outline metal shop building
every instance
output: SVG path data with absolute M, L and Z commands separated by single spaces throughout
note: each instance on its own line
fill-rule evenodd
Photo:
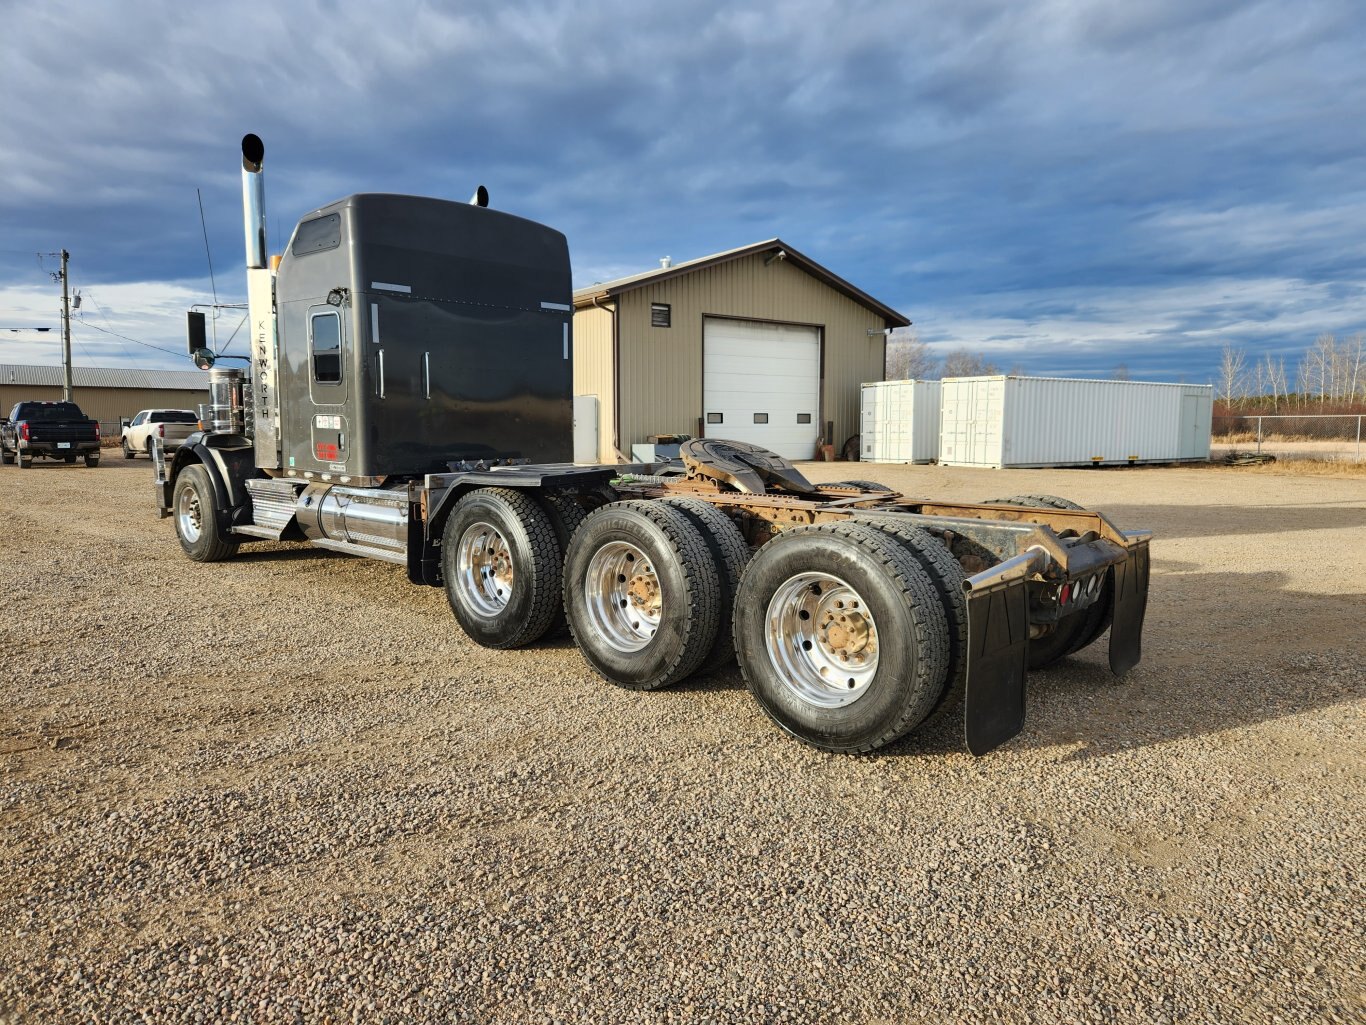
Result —
M 86 415 L 100 422 L 102 436 L 118 438 L 122 418 L 131 418 L 142 409 L 197 409 L 198 404 L 208 401 L 208 375 L 200 371 L 174 371 L 72 367 L 73 399 Z M 7 416 L 15 404 L 22 401 L 57 401 L 63 398 L 63 367 L 0 364 L 0 416 Z
M 883 379 L 887 329 L 909 326 L 910 320 L 776 238 L 675 265 L 666 260 L 649 272 L 575 290 L 573 319 L 576 461 L 613 461 L 655 436 L 677 434 L 726 438 L 760 445 L 791 459 L 811 459 L 822 440 L 838 446 L 859 430 L 861 383 Z

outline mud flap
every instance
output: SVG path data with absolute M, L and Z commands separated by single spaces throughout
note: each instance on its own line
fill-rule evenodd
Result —
M 968 652 L 965 697 L 965 739 L 969 751 L 976 756 L 985 754 L 1018 734 L 1024 724 L 1029 633 L 1028 594 L 1026 580 L 1020 579 L 1006 585 L 968 594 Z
M 1109 569 L 1113 598 L 1113 613 L 1109 646 L 1109 662 L 1112 672 L 1122 676 L 1141 661 L 1142 631 L 1148 596 L 1150 561 L 1148 544 L 1144 542 L 1132 548 L 1127 559 Z

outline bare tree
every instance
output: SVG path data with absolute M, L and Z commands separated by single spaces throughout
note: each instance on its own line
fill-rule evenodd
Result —
M 1343 343 L 1344 363 L 1344 399 L 1354 402 L 1360 397 L 1366 397 L 1366 334 L 1359 332 Z
M 1270 354 L 1266 354 L 1263 361 L 1259 366 L 1259 374 L 1264 380 L 1273 400 L 1273 412 L 1279 411 L 1279 403 L 1283 398 L 1288 400 L 1288 386 L 1284 358 L 1275 361 Z
M 1219 375 L 1219 393 L 1225 404 L 1231 406 L 1245 394 L 1246 386 L 1246 356 L 1244 350 L 1227 344 L 1222 348 Z
M 937 362 L 926 343 L 920 340 L 914 329 L 892 331 L 887 342 L 885 375 L 887 380 L 931 379 L 937 376 Z
M 1324 333 L 1317 337 L 1313 346 L 1305 354 L 1300 366 L 1301 389 L 1306 395 L 1313 394 L 1318 396 L 1321 405 L 1325 403 L 1333 390 L 1335 365 L 1337 361 L 1337 345 L 1335 336 L 1331 333 Z
M 957 348 L 944 357 L 942 372 L 942 377 L 964 377 L 996 375 L 1000 373 L 999 366 L 988 361 L 983 355 L 969 352 L 966 348 Z

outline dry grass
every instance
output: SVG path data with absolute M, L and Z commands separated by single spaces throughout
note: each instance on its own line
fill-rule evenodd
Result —
M 1300 476 L 1319 476 L 1349 478 L 1366 478 L 1366 461 L 1339 460 L 1291 457 L 1278 459 L 1270 463 L 1232 466 L 1216 459 L 1205 465 L 1211 468 L 1228 472 Z

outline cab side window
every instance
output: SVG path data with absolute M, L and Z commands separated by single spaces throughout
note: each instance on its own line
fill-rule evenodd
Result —
M 330 312 L 313 314 L 310 318 L 310 340 L 312 356 L 313 376 L 315 382 L 326 384 L 341 383 L 342 377 L 340 319 L 338 314 Z
M 148 411 L 140 411 L 131 422 L 129 426 L 139 426 L 146 422 L 149 414 Z

